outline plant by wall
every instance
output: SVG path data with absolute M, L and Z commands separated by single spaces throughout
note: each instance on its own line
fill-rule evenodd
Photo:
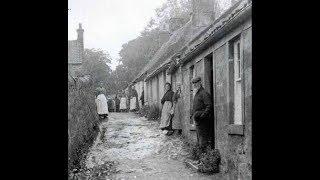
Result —
M 199 167 L 199 171 L 205 173 L 218 173 L 219 171 L 219 167 L 221 159 L 219 151 L 217 149 L 213 149 L 209 147 L 208 147 L 205 152 L 201 154 L 199 160 L 200 162 Z
M 147 117 L 148 115 L 148 113 L 150 109 L 148 105 L 146 105 L 142 106 L 139 110 L 138 113 L 140 116 L 141 117 Z
M 148 120 L 158 120 L 160 116 L 160 109 L 159 107 L 155 105 L 151 105 L 148 111 L 148 112 L 147 116 Z
M 68 133 L 69 137 L 68 142 L 68 168 L 69 172 L 75 169 L 81 169 L 81 163 L 84 159 L 89 149 L 97 135 L 99 131 L 98 124 L 99 126 L 99 119 L 96 110 L 94 99 L 95 99 L 94 92 L 94 88 L 90 84 L 79 86 L 81 83 L 77 80 L 70 78 L 68 85 Z

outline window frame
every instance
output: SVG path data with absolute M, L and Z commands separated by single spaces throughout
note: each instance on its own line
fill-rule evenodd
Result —
M 243 67 L 243 44 L 241 34 L 239 34 L 235 36 L 228 42 L 229 49 L 228 47 L 229 59 L 229 98 L 233 100 L 229 107 L 231 108 L 230 113 L 231 113 L 228 128 L 228 134 L 235 135 L 244 135 L 244 94 Z M 236 122 L 235 108 L 236 94 L 236 85 L 238 84 L 240 83 L 240 94 L 241 118 L 240 123 Z M 237 73 L 237 77 L 236 75 L 235 73 Z

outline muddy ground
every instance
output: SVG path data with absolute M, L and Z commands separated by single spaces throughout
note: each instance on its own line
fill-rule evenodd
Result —
M 188 151 L 183 142 L 182 136 L 166 136 L 163 132 L 158 129 L 159 123 L 154 121 L 147 121 L 145 117 L 140 117 L 133 113 L 111 113 L 109 118 L 101 124 L 100 128 L 104 130 L 104 135 L 99 134 L 87 157 L 86 164 L 88 169 L 96 168 L 110 162 L 114 163 L 114 171 L 98 179 L 167 179 L 181 179 L 185 180 L 190 179 L 222 179 L 214 175 L 200 174 L 186 167 L 184 161 L 189 155 Z

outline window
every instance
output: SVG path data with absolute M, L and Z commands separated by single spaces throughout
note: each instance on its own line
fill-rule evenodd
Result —
M 233 81 L 234 89 L 233 96 L 234 100 L 234 119 L 233 124 L 241 125 L 243 120 L 243 111 L 242 92 L 242 63 L 241 50 L 240 41 L 239 39 L 233 42 L 233 48 L 234 74 L 234 78 L 233 76 L 234 82 Z

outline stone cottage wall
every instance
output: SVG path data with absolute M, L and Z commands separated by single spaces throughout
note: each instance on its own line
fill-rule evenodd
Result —
M 158 89 L 159 95 L 159 101 L 158 106 L 161 107 L 161 100 L 164 94 L 164 90 L 165 92 L 164 88 L 165 82 L 164 72 L 162 72 L 158 74 L 159 85 Z
M 152 104 L 157 105 L 158 105 L 158 94 L 159 90 L 158 92 L 159 87 L 158 89 L 159 84 L 158 77 L 154 77 L 153 79 L 152 77 L 151 83 L 152 81 L 151 86 L 152 92 L 152 96 L 151 100 Z
M 192 60 L 184 65 L 172 75 L 178 80 L 179 76 L 182 83 L 182 100 L 185 107 L 182 112 L 182 119 L 183 135 L 191 142 L 196 143 L 196 135 L 194 129 L 190 123 L 190 92 L 190 66 L 194 65 L 194 76 L 199 76 L 205 79 L 205 66 L 204 57 L 211 53 L 212 53 L 213 63 L 213 94 L 215 119 L 211 119 L 215 122 L 215 148 L 219 149 L 222 157 L 221 171 L 232 179 L 251 179 L 252 145 L 252 131 L 251 124 L 252 120 L 251 116 L 252 108 L 252 93 L 251 89 L 252 75 L 252 39 L 251 20 L 249 20 L 242 24 L 241 24 L 219 41 L 215 43 Z M 230 120 L 232 119 L 233 103 L 231 76 L 233 76 L 233 64 L 229 60 L 229 41 L 237 36 L 241 37 L 243 60 L 243 82 L 244 119 L 243 126 L 239 129 L 244 133 L 239 133 L 239 134 L 231 132 Z M 203 83 L 205 89 L 209 92 L 209 84 L 206 82 Z
M 222 161 L 221 168 L 222 172 L 228 174 L 231 179 L 251 179 L 251 142 L 252 137 L 251 130 L 251 113 L 252 109 L 251 102 L 251 60 L 252 51 L 251 48 L 251 23 L 247 23 L 242 25 L 234 31 L 227 35 L 225 39 L 217 43 L 220 45 L 215 47 L 213 55 L 214 63 L 214 92 L 215 96 L 214 103 L 216 123 L 216 134 L 215 132 L 216 140 L 216 148 L 219 149 L 222 156 Z M 240 36 L 240 40 L 242 45 L 243 63 L 243 77 L 244 81 L 242 82 L 244 91 L 244 121 L 242 126 L 236 126 L 238 133 L 234 133 L 235 126 L 230 123 L 233 118 L 232 114 L 233 112 L 233 79 L 232 81 L 233 73 L 233 62 L 228 60 L 230 51 L 228 41 L 237 35 Z

